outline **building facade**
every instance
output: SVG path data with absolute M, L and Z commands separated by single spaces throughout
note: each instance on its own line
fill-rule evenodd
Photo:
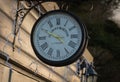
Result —
M 14 22 L 15 13 L 17 6 L 17 1 L 19 0 L 0 0 L 0 82 L 80 82 L 80 78 L 76 73 L 77 68 L 76 66 L 76 62 L 68 66 L 60 67 L 53 67 L 46 65 L 39 60 L 36 56 L 32 49 L 30 41 L 30 36 L 32 27 L 40 15 L 37 11 L 36 9 L 32 9 L 25 18 L 22 23 L 21 28 L 19 31 L 18 35 L 16 37 L 15 41 L 15 45 L 13 45 L 13 42 L 14 36 L 13 32 L 15 29 L 14 25 L 15 21 Z M 51 10 L 59 9 L 58 5 L 56 3 L 52 2 L 46 2 L 41 5 L 43 13 L 47 12 Z M 87 47 L 83 55 L 84 57 L 88 62 L 89 63 L 93 62 L 93 58 L 87 49 Z M 24 1 L 23 0 L 21 7 L 28 7 L 28 4 Z M 13 52 L 13 48 L 14 46 L 14 50 Z M 16 28 L 19 29 L 19 28 L 20 27 Z

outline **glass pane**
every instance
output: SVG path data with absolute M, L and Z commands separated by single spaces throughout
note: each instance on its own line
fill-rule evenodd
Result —
M 97 82 L 97 76 L 89 76 L 87 80 L 87 82 Z
M 89 76 L 87 80 L 87 82 L 92 82 L 93 76 Z
M 87 77 L 84 75 L 82 75 L 81 82 L 87 82 Z
M 94 76 L 94 82 L 97 82 L 97 76 Z

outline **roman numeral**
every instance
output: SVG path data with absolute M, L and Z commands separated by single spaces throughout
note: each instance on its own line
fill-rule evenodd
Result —
M 68 55 L 69 53 L 69 52 L 65 47 L 64 50 L 65 50 Z
M 56 24 L 59 25 L 60 25 L 60 18 L 57 18 L 56 20 Z
M 48 43 L 46 42 L 42 44 L 41 47 L 44 51 L 48 46 Z
M 52 55 L 53 51 L 53 49 L 51 48 L 49 49 L 47 54 L 50 55 Z
M 50 27 L 50 28 L 54 26 L 53 25 L 49 19 L 48 23 Z
M 76 43 L 72 41 L 71 40 L 68 44 L 68 46 L 72 47 L 73 48 L 77 47 L 76 46 Z
M 71 26 L 73 27 L 69 28 L 69 32 L 70 31 L 76 28 L 75 26 Z
M 67 19 L 64 25 L 65 27 L 67 25 L 68 21 Z
M 57 52 L 57 57 L 60 57 L 60 50 L 55 51 Z
M 39 37 L 39 40 L 45 40 L 46 38 L 46 36 L 43 36 Z
M 72 33 L 71 38 L 78 38 L 78 34 L 73 34 Z

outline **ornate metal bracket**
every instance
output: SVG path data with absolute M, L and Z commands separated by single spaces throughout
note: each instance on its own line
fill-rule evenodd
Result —
M 77 75 L 79 75 L 81 79 L 81 82 L 83 82 L 84 79 L 86 80 L 84 77 L 83 79 L 83 75 L 86 77 L 93 75 L 97 76 L 97 73 L 94 69 L 94 67 L 93 62 L 89 63 L 88 62 L 83 56 L 78 60 L 77 65 L 77 72 L 76 70 Z M 85 81 L 85 82 L 86 82 L 87 81 Z
M 43 12 L 47 12 L 46 11 L 41 5 L 42 3 L 47 2 L 55 2 L 55 0 L 51 1 L 53 0 L 33 0 L 35 1 L 31 0 L 18 0 L 17 2 L 17 6 L 16 13 L 14 21 L 14 31 L 13 35 L 14 33 L 13 46 L 13 50 L 14 52 L 15 48 L 16 37 L 18 34 L 21 27 L 22 23 L 24 19 L 30 11 L 34 8 L 37 10 L 35 11 L 38 11 L 41 15 L 45 13 Z M 64 2 L 63 4 L 63 1 L 58 1 L 55 3 L 57 3 L 60 9 L 68 9 L 68 7 L 67 3 Z M 25 7 L 26 6 L 28 7 Z

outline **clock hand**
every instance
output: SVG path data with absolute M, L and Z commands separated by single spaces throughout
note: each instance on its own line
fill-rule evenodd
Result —
M 64 43 L 63 39 L 61 39 L 61 37 L 55 34 L 48 31 L 44 29 L 42 29 L 42 30 L 55 38 L 63 43 Z
M 61 37 L 53 33 L 49 32 L 46 32 L 49 34 L 63 43 L 64 43 L 63 39 L 61 39 Z
M 62 37 L 56 37 L 57 39 L 63 43 L 64 43 L 63 39 L 60 38 Z

